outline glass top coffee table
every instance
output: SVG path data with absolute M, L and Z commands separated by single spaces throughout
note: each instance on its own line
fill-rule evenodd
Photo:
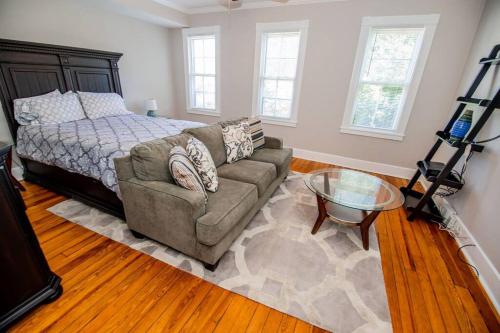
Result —
M 318 216 L 315 224 L 312 230 L 313 235 L 319 230 L 325 218 L 330 217 L 328 218 L 337 223 L 356 226 L 360 227 L 364 250 L 368 250 L 369 246 L 369 229 L 371 225 L 375 220 L 380 212 L 398 208 L 404 204 L 404 196 L 395 186 L 375 176 L 362 172 L 346 169 L 337 168 L 317 171 L 311 173 L 306 177 L 305 182 L 308 188 L 316 194 L 318 206 Z

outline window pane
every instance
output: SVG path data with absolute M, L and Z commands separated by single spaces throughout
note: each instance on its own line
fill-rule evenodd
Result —
M 295 34 L 287 36 L 284 37 L 282 41 L 282 47 L 281 51 L 283 57 L 293 58 L 297 58 L 298 56 L 299 47 L 300 33 L 295 33 Z
M 275 115 L 275 109 L 276 103 L 274 99 L 263 98 L 262 107 L 262 115 L 271 117 Z
M 266 34 L 265 36 L 267 37 L 266 58 L 279 58 L 280 56 L 281 44 L 281 36 L 277 34 Z
M 193 57 L 202 57 L 203 55 L 203 40 L 201 39 L 193 38 L 192 43 L 193 46 L 192 47 Z
M 204 102 L 203 93 L 195 93 L 194 103 L 194 107 L 197 108 L 203 108 L 204 106 Z
M 293 81 L 289 81 L 281 80 L 279 81 L 278 81 L 276 97 L 282 99 L 287 99 L 291 100 L 293 96 Z
M 363 79 L 364 80 L 380 82 L 403 82 L 407 79 L 407 74 L 410 64 L 410 60 L 372 60 L 370 64 L 366 69 Z
M 277 80 L 264 80 L 263 85 L 263 90 L 262 95 L 265 97 L 276 97 L 277 93 Z
M 209 58 L 215 58 L 215 38 L 209 38 L 204 40 L 204 51 L 203 56 Z
M 294 78 L 296 73 L 296 59 L 282 59 L 280 62 L 280 67 L 279 76 L 281 77 Z
M 215 73 L 215 58 L 205 58 L 204 62 L 204 66 L 205 74 L 209 74 L 214 75 Z
M 276 117 L 285 118 L 290 118 L 291 116 L 291 101 L 287 100 L 277 100 L 276 103 L 276 111 L 275 115 Z
M 194 73 L 200 74 L 204 74 L 204 62 L 203 58 L 195 58 L 194 61 Z
M 205 77 L 204 80 L 204 92 L 213 93 L 215 92 L 215 78 L 213 77 Z
M 373 51 L 373 57 L 376 59 L 411 59 L 413 54 L 414 48 L 419 35 L 422 31 L 419 29 L 394 30 L 388 29 L 377 29 L 375 31 Z
M 209 109 L 215 109 L 215 94 L 213 93 L 205 93 L 204 96 L 204 108 Z
M 292 103 L 294 95 L 294 80 L 296 75 L 301 33 L 297 32 L 275 32 L 263 33 L 262 37 L 263 41 L 262 45 L 264 54 L 261 59 L 261 66 L 262 72 L 261 83 L 259 87 L 261 90 L 259 96 L 260 114 L 263 116 L 287 119 L 292 118 Z
M 371 39 L 372 43 L 370 49 L 366 51 L 365 58 L 364 67 L 361 79 L 364 81 L 387 82 L 405 82 L 409 77 L 409 69 L 412 62 L 412 59 L 419 35 L 422 31 L 418 29 L 395 30 L 393 29 L 376 29 L 372 34 Z
M 387 85 L 361 84 L 358 91 L 354 108 L 354 112 L 353 125 L 367 127 L 383 129 L 394 129 L 395 118 L 396 118 L 403 93 L 403 86 Z
M 265 67 L 264 76 L 271 77 L 276 77 L 279 75 L 280 69 L 280 60 L 278 59 L 268 59 L 265 64 Z
M 197 92 L 202 92 L 203 90 L 203 77 L 201 76 L 194 76 L 194 91 Z

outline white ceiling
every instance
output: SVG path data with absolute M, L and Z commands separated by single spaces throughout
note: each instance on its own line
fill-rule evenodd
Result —
M 185 13 L 190 14 L 214 12 L 222 11 L 226 11 L 227 9 L 223 4 L 227 3 L 227 0 L 152 0 L 158 3 Z M 277 1 L 269 0 L 241 0 L 243 4 L 238 10 L 245 9 L 250 9 L 271 7 L 291 5 L 304 5 L 324 2 L 347 1 L 349 0 L 290 0 L 286 3 L 281 3 Z

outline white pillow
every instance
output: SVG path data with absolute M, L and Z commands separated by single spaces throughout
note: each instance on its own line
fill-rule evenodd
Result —
M 77 91 L 79 96 L 85 113 L 89 119 L 95 119 L 108 116 L 112 116 L 130 114 L 133 112 L 127 111 L 123 100 L 121 96 L 115 93 L 103 93 L 81 92 Z
M 31 124 L 38 124 L 42 125 L 47 124 L 55 124 L 79 120 L 86 118 L 85 114 L 76 94 L 74 93 L 68 93 L 58 96 L 51 96 L 43 98 L 39 98 L 35 99 L 30 102 L 30 112 L 34 115 L 36 115 L 36 123 L 32 122 Z
M 252 139 L 248 122 L 244 121 L 239 124 L 235 125 L 229 125 L 222 128 L 223 138 L 227 156 L 227 163 L 232 163 L 245 158 L 251 156 L 253 152 L 253 146 Z
M 14 109 L 14 116 L 16 120 L 20 125 L 24 125 L 37 124 L 38 120 L 37 121 L 38 116 L 32 113 L 30 107 L 30 102 L 39 98 L 44 98 L 54 96 L 59 96 L 61 95 L 60 91 L 57 89 L 53 91 L 42 95 L 31 97 L 16 99 L 13 101 Z
M 206 190 L 213 192 L 216 192 L 218 188 L 218 182 L 217 171 L 214 163 L 210 153 L 208 149 L 203 142 L 193 137 L 188 140 L 186 147 L 186 151 L 189 158 L 201 179 Z

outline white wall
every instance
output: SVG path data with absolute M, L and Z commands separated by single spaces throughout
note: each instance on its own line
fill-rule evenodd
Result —
M 0 0 L 0 38 L 4 38 L 97 49 L 125 53 L 119 62 L 122 87 L 125 100 L 128 108 L 139 113 L 144 113 L 143 106 L 144 99 L 151 98 L 157 98 L 161 114 L 172 113 L 174 108 L 173 87 L 171 68 L 169 43 L 170 31 L 166 28 L 114 13 L 97 6 L 94 1 L 62 0 Z M 0 114 L 0 140 L 10 140 L 10 134 L 2 111 Z
M 230 15 L 226 13 L 215 13 L 192 15 L 190 19 L 192 26 L 221 25 L 221 103 L 222 119 L 251 114 L 252 98 L 255 37 L 255 26 L 257 22 L 268 22 L 309 19 L 310 23 L 299 109 L 298 126 L 294 128 L 272 125 L 264 125 L 265 133 L 283 137 L 287 146 L 400 166 L 413 168 L 417 159 L 422 158 L 434 140 L 434 132 L 442 127 L 455 98 L 457 88 L 479 20 L 484 1 L 480 0 L 352 0 L 346 1 L 250 10 L 233 11 Z M 339 133 L 360 30 L 362 16 L 412 15 L 433 13 L 441 15 L 405 137 L 402 142 Z M 214 122 L 220 120 L 212 117 L 192 115 L 185 112 L 185 97 L 182 52 L 178 51 L 173 57 L 177 92 L 178 117 L 197 121 Z M 172 49 L 182 50 L 181 34 L 177 29 L 172 40 Z
M 486 148 L 482 153 L 474 154 L 468 165 L 464 188 L 454 196 L 448 199 L 475 240 L 479 248 L 467 248 L 467 253 L 477 265 L 485 281 L 491 289 L 496 300 L 500 302 L 500 276 L 498 272 L 500 268 L 500 252 L 499 248 L 500 222 L 498 207 L 500 200 L 500 140 L 484 144 Z M 489 0 L 486 5 L 476 37 L 472 46 L 471 51 L 457 95 L 464 95 L 480 68 L 478 64 L 480 58 L 487 56 L 495 44 L 500 44 L 500 0 Z M 500 66 L 495 66 L 479 88 L 476 96 L 483 98 L 491 98 L 500 88 Z M 497 109 L 480 133 L 480 139 L 487 139 L 500 134 L 500 113 Z

